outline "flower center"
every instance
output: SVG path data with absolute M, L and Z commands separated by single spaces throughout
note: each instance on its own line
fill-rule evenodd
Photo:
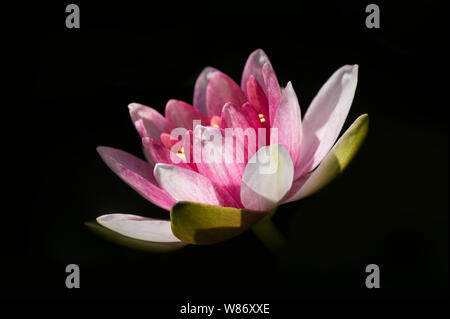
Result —
M 182 141 L 171 137 L 170 135 L 166 133 L 162 133 L 160 136 L 160 139 L 163 145 L 170 151 L 174 151 L 172 147 L 181 142 Z M 186 161 L 186 158 L 183 146 L 179 146 L 176 153 L 177 156 L 184 161 Z
M 220 128 L 221 117 L 215 115 L 211 118 L 210 125 L 214 127 Z

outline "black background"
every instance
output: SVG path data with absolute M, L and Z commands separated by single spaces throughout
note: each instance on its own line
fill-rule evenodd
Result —
M 322 297 L 448 297 L 448 41 L 446 7 L 443 2 L 427 1 L 379 4 L 381 13 L 381 29 L 367 29 L 365 7 L 370 2 L 290 3 L 228 3 L 181 6 L 175 3 L 159 6 L 151 2 L 91 3 L 78 1 L 81 12 L 81 29 L 65 29 L 65 2 L 21 8 L 27 15 L 10 23 L 8 31 L 13 44 L 4 49 L 18 48 L 3 64 L 15 71 L 6 80 L 16 88 L 11 100 L 5 100 L 6 141 L 11 141 L 3 158 L 12 163 L 3 166 L 8 190 L 3 214 L 2 297 L 54 298 L 143 298 L 153 300 L 176 298 L 182 302 L 196 298 L 239 298 L 243 300 L 271 300 L 279 298 Z M 336 69 L 345 64 L 360 64 L 358 86 L 345 128 L 361 113 L 370 113 L 370 127 L 367 141 L 344 174 L 316 196 L 280 207 L 273 220 L 289 240 L 289 246 L 279 258 L 273 258 L 251 232 L 214 246 L 191 246 L 170 254 L 146 253 L 116 246 L 97 238 L 82 223 L 104 213 L 121 212 L 168 219 L 168 213 L 146 201 L 120 180 L 104 164 L 94 149 L 99 145 L 113 146 L 141 156 L 140 140 L 129 118 L 127 106 L 130 102 L 143 103 L 163 112 L 166 101 L 174 97 L 191 103 L 195 78 L 207 64 L 218 68 L 239 82 L 247 56 L 256 48 L 262 48 L 269 56 L 282 85 L 292 81 L 304 113 L 319 88 Z M 381 267 L 381 289 L 369 291 L 365 286 L 365 266 L 372 262 Z M 81 269 L 81 290 L 65 288 L 65 265 L 77 263 Z

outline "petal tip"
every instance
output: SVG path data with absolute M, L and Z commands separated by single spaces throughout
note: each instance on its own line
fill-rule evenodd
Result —
M 207 80 L 210 80 L 213 74 L 218 71 L 216 68 L 209 66 L 205 67 L 202 71 L 201 74 L 205 74 L 204 75 Z
M 266 53 L 260 48 L 259 48 L 255 50 L 249 55 L 253 56 L 252 55 L 258 56 L 258 62 L 262 64 L 267 62 L 268 61 L 268 57 Z
M 102 215 L 100 216 L 95 219 L 97 223 L 102 224 L 103 221 L 107 219 L 108 215 L 106 214 L 104 215 Z
M 292 90 L 293 89 L 292 82 L 290 81 L 288 81 L 286 85 L 285 90 L 289 90 L 287 89 Z
M 102 158 L 110 152 L 112 148 L 105 146 L 97 146 L 96 149 L 97 152 Z
M 128 104 L 128 108 L 130 112 L 134 112 L 135 111 L 143 105 L 138 103 L 133 102 L 133 103 Z

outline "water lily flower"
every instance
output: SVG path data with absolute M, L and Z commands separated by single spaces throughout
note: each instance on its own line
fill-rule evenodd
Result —
M 87 223 L 93 230 L 107 238 L 124 245 L 151 250 L 168 251 L 178 249 L 188 244 L 213 244 L 233 237 L 252 227 L 263 241 L 267 240 L 270 217 L 279 205 L 305 198 L 321 189 L 342 172 L 360 147 L 368 131 L 368 115 L 364 114 L 357 118 L 337 141 L 353 100 L 357 83 L 358 66 L 345 65 L 336 71 L 321 88 L 302 119 L 299 103 L 291 81 L 282 89 L 268 57 L 261 49 L 252 52 L 244 67 L 240 86 L 221 71 L 208 66 L 201 72 L 195 84 L 193 105 L 177 100 L 171 100 L 166 104 L 165 117 L 150 107 L 135 103 L 129 104 L 131 118 L 142 140 L 146 161 L 121 150 L 108 147 L 98 147 L 98 152 L 106 164 L 124 181 L 150 202 L 170 212 L 170 220 L 162 220 L 121 213 L 103 215 L 97 218 L 98 223 Z M 223 135 L 228 128 L 252 129 L 256 130 L 267 129 L 265 134 L 257 135 L 257 148 L 252 149 L 246 140 L 237 136 L 236 143 L 221 144 L 223 154 L 237 154 L 239 142 L 247 156 L 243 162 L 232 162 L 208 160 L 208 152 L 202 154 L 202 161 L 194 161 L 191 147 L 197 142 L 208 144 L 209 140 L 203 140 L 204 133 Z M 175 137 L 171 132 L 177 128 L 185 128 L 184 138 Z M 271 172 L 263 173 L 263 168 L 269 164 L 276 164 Z M 260 160 L 268 154 L 270 162 Z

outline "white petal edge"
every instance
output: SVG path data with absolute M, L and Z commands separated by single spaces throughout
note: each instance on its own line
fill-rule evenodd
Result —
M 99 224 L 107 228 L 124 236 L 139 240 L 157 243 L 176 244 L 183 243 L 172 233 L 170 221 L 148 218 L 130 214 L 108 214 L 100 216 L 96 219 Z

